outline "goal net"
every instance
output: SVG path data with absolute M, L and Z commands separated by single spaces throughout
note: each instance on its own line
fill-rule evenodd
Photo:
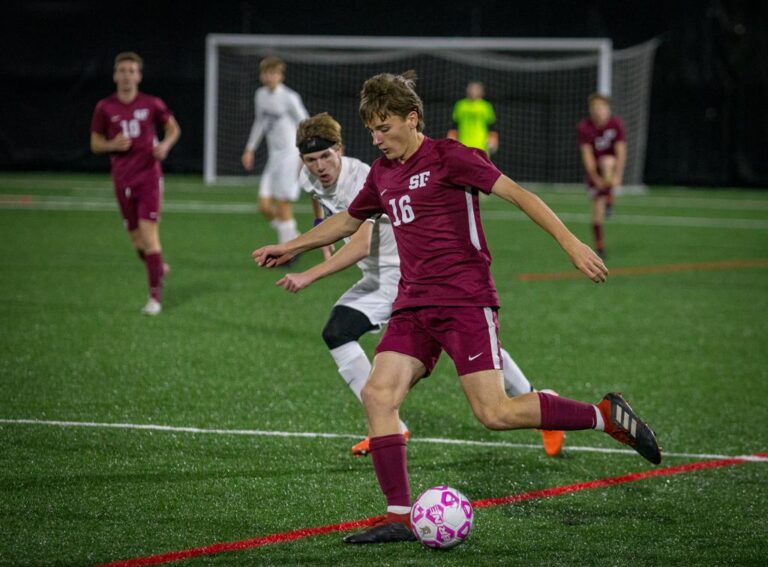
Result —
M 654 40 L 628 49 L 614 51 L 606 39 L 502 39 L 226 35 L 214 34 L 207 37 L 205 154 L 204 171 L 206 183 L 250 181 L 239 161 L 254 118 L 253 96 L 259 85 L 259 60 L 268 55 L 281 57 L 287 64 L 285 84 L 300 94 L 310 114 L 327 111 L 341 123 L 347 154 L 370 163 L 379 156 L 357 114 L 362 83 L 373 74 L 413 69 L 418 73 L 417 91 L 425 103 L 425 133 L 434 138 L 444 137 L 450 128 L 453 103 L 464 96 L 467 82 L 476 80 L 485 84 L 485 97 L 494 106 L 500 139 L 499 150 L 492 157 L 497 166 L 512 178 L 523 183 L 580 183 L 583 176 L 576 135 L 576 123 L 587 114 L 587 96 L 595 91 L 612 95 L 614 113 L 624 119 L 628 140 L 628 156 L 624 185 L 642 185 L 653 60 L 657 44 Z M 256 155 L 256 174 L 262 170 L 267 157 L 264 143 Z

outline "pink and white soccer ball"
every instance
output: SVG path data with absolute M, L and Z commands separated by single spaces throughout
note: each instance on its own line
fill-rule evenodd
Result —
M 462 493 L 455 489 L 447 486 L 437 486 L 424 491 L 415 501 L 412 507 L 410 516 L 413 533 L 423 545 L 434 548 L 448 549 L 457 546 L 467 538 L 471 531 L 473 524 L 473 509 L 470 501 Z

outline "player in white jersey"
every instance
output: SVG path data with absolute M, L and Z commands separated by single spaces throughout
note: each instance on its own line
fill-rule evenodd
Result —
M 309 116 L 300 96 L 294 91 L 283 84 L 285 64 L 280 58 L 268 57 L 260 62 L 260 80 L 264 86 L 257 89 L 254 99 L 255 105 L 255 117 L 247 143 L 241 159 L 244 169 L 253 170 L 255 151 L 262 139 L 266 136 L 268 151 L 268 159 L 261 177 L 259 193 L 259 210 L 277 231 L 279 242 L 285 242 L 299 235 L 293 215 L 293 204 L 299 197 L 297 179 L 300 163 L 294 143 L 297 124 Z
M 294 294 L 324 277 L 344 269 L 356 263 L 364 276 L 340 297 L 334 306 L 322 334 L 341 375 L 359 400 L 371 370 L 371 363 L 358 341 L 364 333 L 378 329 L 389 320 L 400 280 L 400 261 L 390 219 L 384 214 L 377 219 L 366 220 L 337 253 L 302 273 L 288 273 L 276 283 Z M 370 167 L 357 159 L 344 156 L 340 125 L 328 113 L 321 113 L 301 122 L 297 130 L 296 141 L 304 165 L 299 176 L 299 185 L 312 196 L 317 224 L 323 218 L 346 210 L 364 185 Z M 511 397 L 534 391 L 530 383 L 506 350 L 502 349 L 505 388 Z M 563 432 L 544 432 L 545 449 L 549 455 L 560 453 L 564 437 Z M 369 451 L 369 437 L 352 447 L 354 455 L 366 455 Z M 405 422 L 400 421 L 401 432 L 408 438 L 409 432 Z

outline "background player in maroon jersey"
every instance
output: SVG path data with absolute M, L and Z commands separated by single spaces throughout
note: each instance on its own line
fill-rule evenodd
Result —
M 330 243 L 355 232 L 366 218 L 386 213 L 391 220 L 401 260 L 401 277 L 390 323 L 377 348 L 373 368 L 362 394 L 369 426 L 371 456 L 380 487 L 387 499 L 387 514 L 367 530 L 346 537 L 344 542 L 356 544 L 413 540 L 409 522 L 410 490 L 407 471 L 405 439 L 399 428 L 399 408 L 412 386 L 431 373 L 443 349 L 453 360 L 464 392 L 477 419 L 491 430 L 534 428 L 557 430 L 599 429 L 634 448 L 647 459 L 657 464 L 662 459 L 655 435 L 618 394 L 608 393 L 597 406 L 537 391 L 510 398 L 504 392 L 498 334 L 498 297 L 490 270 L 491 259 L 480 222 L 478 192 L 492 193 L 520 208 L 558 242 L 576 267 L 596 283 L 605 282 L 608 272 L 602 260 L 587 246 L 576 238 L 543 201 L 501 173 L 483 152 L 448 139 L 434 140 L 423 135 L 423 104 L 414 90 L 414 76 L 382 74 L 365 81 L 361 95 L 360 114 L 382 156 L 374 162 L 365 184 L 347 210 L 335 214 L 314 229 L 287 243 L 259 248 L 252 255 L 259 265 L 270 267 L 286 263 L 297 254 Z
M 163 278 L 169 267 L 163 262 L 158 226 L 163 188 L 161 164 L 180 137 L 180 127 L 170 111 L 161 99 L 138 91 L 138 86 L 142 79 L 143 60 L 137 53 L 123 52 L 115 57 L 113 80 L 117 86 L 116 93 L 99 101 L 96 106 L 91 125 L 91 150 L 95 153 L 109 153 L 114 188 L 124 222 L 136 251 L 146 267 L 149 284 L 149 300 L 141 312 L 154 316 L 161 312 L 161 299 Z M 164 125 L 164 138 L 158 142 L 156 131 L 157 124 Z
M 592 223 L 596 251 L 605 259 L 605 251 L 603 241 L 603 226 L 605 217 L 611 213 L 613 205 L 613 189 L 621 185 L 626 161 L 627 150 L 624 126 L 621 119 L 611 115 L 610 98 L 596 93 L 588 98 L 590 116 L 578 123 L 578 141 L 583 165 L 585 170 L 586 180 L 592 200 Z

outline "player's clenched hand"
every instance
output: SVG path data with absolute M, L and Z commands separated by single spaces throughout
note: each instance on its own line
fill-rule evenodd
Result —
M 252 257 L 256 263 L 260 266 L 271 268 L 284 264 L 293 258 L 293 254 L 288 253 L 283 245 L 270 245 L 257 249 L 252 253 Z
M 249 171 L 253 170 L 254 166 L 254 151 L 245 150 L 241 157 L 241 161 L 243 166 L 245 170 Z
M 588 277 L 596 283 L 601 283 L 607 281 L 608 270 L 603 261 L 591 248 L 582 242 L 578 242 L 572 249 L 568 251 L 574 265 Z
M 118 151 L 120 152 L 129 150 L 132 144 L 132 140 L 124 136 L 123 132 L 119 132 L 111 141 L 112 151 Z
M 289 273 L 275 283 L 276 285 L 281 286 L 287 291 L 295 293 L 308 286 L 313 282 L 312 278 L 302 273 L 295 274 Z
M 604 189 L 608 186 L 607 185 L 605 181 L 600 175 L 596 174 L 595 175 L 591 177 L 592 185 L 597 189 Z
M 168 146 L 162 143 L 157 144 L 159 145 L 154 146 L 153 151 L 153 155 L 157 160 L 163 161 L 167 156 L 169 152 Z

